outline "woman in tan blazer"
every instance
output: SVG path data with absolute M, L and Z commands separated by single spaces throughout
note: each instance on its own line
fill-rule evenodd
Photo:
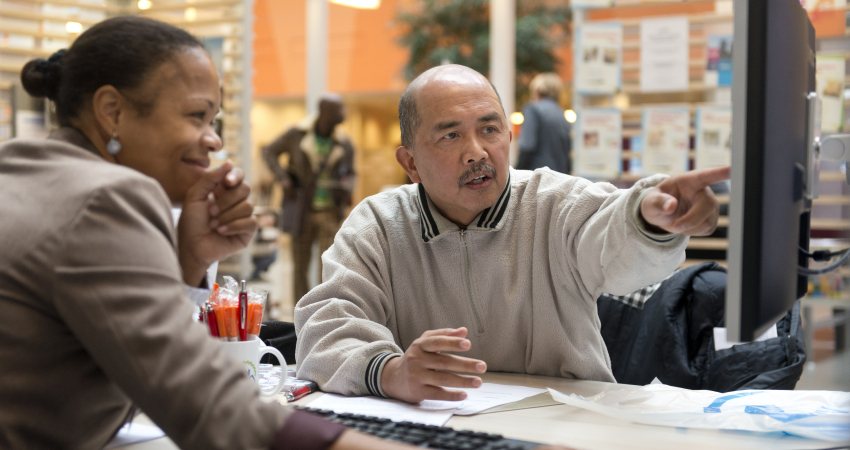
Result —
M 195 37 L 173 26 L 140 17 L 116 17 L 97 24 L 78 37 L 69 50 L 29 62 L 22 71 L 22 84 L 31 95 L 53 100 L 60 128 L 43 140 L 13 140 L 0 145 L 0 328 L 0 448 L 102 448 L 138 406 L 181 447 L 210 449 L 285 448 L 392 448 L 401 446 L 361 435 L 302 411 L 294 411 L 275 402 L 261 401 L 257 387 L 193 318 L 185 287 L 201 285 L 207 265 L 246 246 L 256 229 L 246 183 L 229 162 L 212 169 L 209 155 L 223 145 L 212 124 L 221 104 L 220 81 L 209 56 Z M 170 214 L 172 204 L 184 209 L 176 233 Z

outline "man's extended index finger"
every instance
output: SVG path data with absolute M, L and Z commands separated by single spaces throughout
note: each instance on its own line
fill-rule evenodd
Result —
M 700 170 L 693 172 L 699 181 L 706 185 L 709 185 L 730 179 L 731 169 L 728 165 L 724 167 L 719 167 Z

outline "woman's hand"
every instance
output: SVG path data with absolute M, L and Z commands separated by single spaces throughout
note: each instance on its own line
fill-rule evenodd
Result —
M 250 188 L 244 181 L 244 173 L 228 161 L 217 168 L 209 171 L 190 188 L 184 200 L 182 212 L 177 226 L 178 244 L 178 255 L 183 273 L 184 282 L 191 286 L 198 286 L 210 264 L 226 257 L 246 247 L 254 236 L 258 226 L 253 214 L 253 206 L 249 200 Z

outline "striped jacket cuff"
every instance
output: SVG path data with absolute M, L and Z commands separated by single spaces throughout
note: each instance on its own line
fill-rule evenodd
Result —
M 372 395 L 385 398 L 387 397 L 382 390 L 380 385 L 381 375 L 386 363 L 391 359 L 402 355 L 398 353 L 382 352 L 373 357 L 367 366 L 365 374 L 365 383 L 368 390 Z

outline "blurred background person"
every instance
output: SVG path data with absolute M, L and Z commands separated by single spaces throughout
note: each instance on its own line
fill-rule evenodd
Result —
M 340 97 L 335 94 L 324 94 L 319 102 L 319 112 L 317 117 L 308 117 L 290 128 L 262 150 L 263 158 L 283 189 L 281 231 L 290 234 L 293 268 L 293 301 L 299 300 L 311 287 L 309 279 L 314 244 L 318 244 L 320 255 L 330 246 L 351 202 L 351 195 L 354 184 L 354 148 L 350 140 L 337 128 L 345 119 L 345 109 Z M 317 258 L 317 272 L 321 278 L 321 259 Z M 285 154 L 289 158 L 281 165 L 280 157 Z
M 528 170 L 544 167 L 566 174 L 570 173 L 571 168 L 570 153 L 571 146 L 570 137 L 570 127 L 564 116 L 564 112 L 559 103 L 559 99 L 562 88 L 562 81 L 556 73 L 540 73 L 533 78 L 530 85 L 531 102 L 526 105 L 523 111 L 524 120 L 519 135 L 519 156 L 515 169 Z

